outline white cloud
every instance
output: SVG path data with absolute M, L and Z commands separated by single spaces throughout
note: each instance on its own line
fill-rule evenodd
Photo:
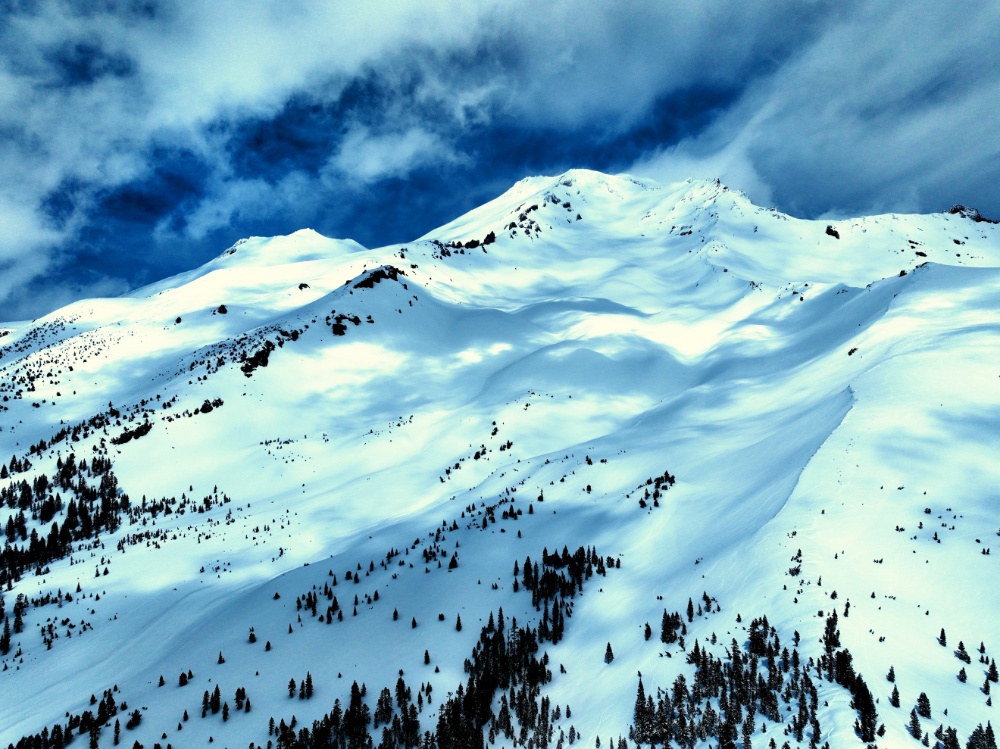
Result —
M 380 179 L 403 176 L 415 169 L 429 163 L 457 163 L 463 159 L 437 136 L 419 127 L 410 128 L 404 132 L 379 135 L 374 134 L 364 127 L 354 127 L 347 133 L 337 151 L 328 163 L 326 173 L 329 179 L 338 177 L 362 183 L 369 183 Z
M 200 240 L 215 230 L 229 226 L 241 218 L 247 218 L 256 215 L 271 216 L 275 205 L 287 207 L 287 220 L 294 221 L 294 214 L 310 215 L 316 207 L 315 182 L 307 174 L 297 171 L 286 175 L 279 181 L 272 183 L 262 179 L 240 178 L 231 175 L 225 178 L 213 178 L 205 187 L 205 195 L 184 219 L 183 227 L 179 230 L 172 229 L 172 218 L 168 217 L 157 224 L 154 235 L 160 243 L 180 239 Z

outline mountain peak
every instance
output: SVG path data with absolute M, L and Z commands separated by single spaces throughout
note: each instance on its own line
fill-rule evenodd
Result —
M 893 673 L 904 699 L 939 711 L 963 739 L 989 720 L 988 706 L 962 642 L 980 643 L 984 665 L 994 659 L 1000 601 L 990 546 L 999 526 L 994 413 L 1000 412 L 995 361 L 1000 244 L 999 227 L 940 214 L 806 221 L 759 207 L 718 181 L 655 182 L 574 169 L 554 177 L 532 177 L 419 240 L 372 249 L 305 230 L 286 236 L 242 240 L 206 265 L 117 299 L 80 301 L 32 324 L 0 327 L 0 521 L 8 532 L 0 558 L 0 684 L 19 701 L 0 723 L 0 745 L 88 727 L 94 742 L 110 743 L 117 709 L 130 744 L 285 745 L 346 721 L 356 736 L 403 745 L 440 731 L 482 731 L 502 744 L 524 730 L 539 747 L 560 734 L 593 745 L 611 735 L 665 745 L 671 740 L 646 713 L 652 696 L 688 694 L 688 680 L 707 686 L 701 701 L 684 698 L 689 723 L 720 744 L 719 694 L 743 714 L 768 717 L 742 723 L 752 742 L 849 744 L 884 727 L 886 745 L 903 745 L 914 731 L 879 694 L 880 674 Z M 493 676 L 524 666 L 517 705 L 468 718 L 459 691 L 490 707 L 503 695 Z M 786 695 L 811 692 L 824 707 L 785 710 Z M 637 671 L 648 699 L 636 708 Z M 652 706 L 668 720 L 676 704 Z

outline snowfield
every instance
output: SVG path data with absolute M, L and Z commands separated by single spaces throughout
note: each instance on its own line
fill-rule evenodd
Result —
M 8 640 L 0 662 L 0 746 L 55 746 L 53 728 L 99 746 L 190 747 L 340 746 L 298 733 L 340 706 L 347 712 L 354 681 L 372 714 L 385 687 L 402 732 L 407 700 L 415 705 L 420 746 L 633 746 L 650 743 L 647 719 L 635 702 L 640 680 L 653 708 L 670 695 L 672 746 L 915 746 L 921 737 L 948 747 L 950 726 L 961 746 L 996 717 L 989 692 L 1000 636 L 1000 226 L 957 214 L 872 216 L 834 222 L 801 220 L 759 207 L 717 181 L 668 185 L 574 169 L 558 177 L 528 177 L 494 200 L 413 242 L 374 249 L 303 230 L 289 236 L 243 240 L 203 267 L 115 299 L 82 300 L 35 321 L 0 325 L 0 521 L 8 532 L 0 578 Z M 511 685 L 496 690 L 473 734 L 446 739 L 448 698 L 487 682 L 473 653 L 502 607 L 507 631 L 543 632 L 565 611 L 565 633 L 537 638 L 543 678 L 528 700 Z M 565 549 L 554 575 L 581 546 L 586 581 L 549 599 L 525 568 Z M 343 746 L 414 745 L 383 722 Z M 864 689 L 874 700 L 876 736 L 864 738 Z M 679 638 L 662 641 L 664 613 L 680 612 Z M 724 688 L 708 679 L 708 655 L 729 667 Z M 203 711 L 203 695 L 218 688 L 227 707 Z M 931 717 L 910 713 L 924 693 Z M 768 624 L 755 641 L 751 624 L 764 616 Z M 400 677 L 411 696 L 396 702 Z M 46 744 L 21 741 L 44 731 Z

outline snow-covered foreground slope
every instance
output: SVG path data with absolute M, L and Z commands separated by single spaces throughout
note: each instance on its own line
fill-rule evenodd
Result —
M 988 672 L 1000 645 L 998 562 L 1000 548 L 1000 231 L 958 215 L 870 217 L 835 223 L 804 221 L 759 208 L 719 183 L 691 182 L 670 186 L 576 170 L 556 178 L 527 178 L 498 198 L 415 242 L 372 250 L 304 230 L 287 237 L 245 240 L 203 267 L 118 299 L 81 301 L 35 322 L 0 326 L 1 520 L 8 530 L 2 577 L 10 647 L 0 661 L 0 746 L 60 726 L 110 747 L 118 721 L 124 746 L 292 746 L 291 736 L 341 705 L 347 713 L 354 680 L 373 714 L 384 686 L 390 691 L 402 741 L 368 724 L 374 744 L 405 745 L 414 728 L 396 703 L 397 678 L 410 688 L 420 741 L 443 746 L 477 745 L 469 735 L 449 739 L 448 697 L 488 681 L 472 651 L 502 607 L 507 633 L 530 627 L 547 656 L 533 714 L 513 685 L 488 694 L 481 739 L 498 746 L 617 743 L 649 738 L 635 692 L 670 694 L 674 713 L 659 712 L 688 746 L 750 740 L 752 744 L 860 746 L 857 673 L 875 701 L 879 746 L 907 746 L 913 719 L 925 733 L 953 726 L 961 743 L 993 719 Z M 547 601 L 526 569 L 579 547 L 593 577 Z M 750 660 L 778 697 L 770 706 L 755 680 L 735 676 Z M 710 684 L 708 654 L 729 668 L 725 690 Z M 228 707 L 202 714 L 203 694 L 217 688 Z M 681 628 L 661 642 L 664 613 L 680 612 Z M 774 631 L 750 638 L 751 621 L 764 616 Z M 930 717 L 910 716 L 922 692 L 930 702 Z M 567 612 L 558 636 L 547 635 L 555 610 Z M 301 746 L 328 746 L 312 735 Z

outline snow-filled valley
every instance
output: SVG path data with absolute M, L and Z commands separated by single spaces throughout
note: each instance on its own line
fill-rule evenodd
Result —
M 286 237 L 244 239 L 206 265 L 119 298 L 79 301 L 36 321 L 0 324 L 0 520 L 3 525 L 0 745 L 130 747 L 593 746 L 910 746 L 990 741 L 1000 628 L 1000 228 L 964 212 L 807 222 L 761 207 L 716 181 L 669 185 L 575 169 L 558 177 L 528 177 L 496 199 L 415 241 L 374 249 L 303 230 Z

